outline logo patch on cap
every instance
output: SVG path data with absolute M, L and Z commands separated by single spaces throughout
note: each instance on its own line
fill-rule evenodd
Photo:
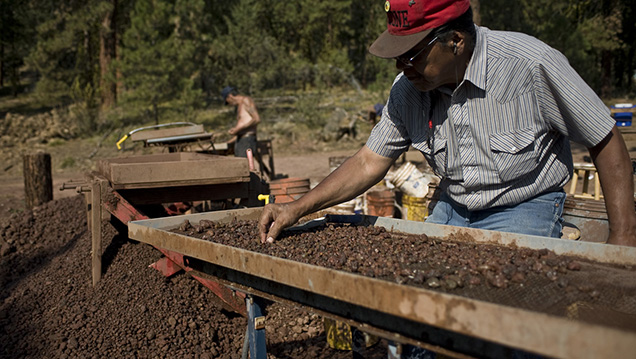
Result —
M 387 0 L 384 5 L 385 12 L 389 12 L 390 10 L 390 6 L 391 8 L 390 2 Z

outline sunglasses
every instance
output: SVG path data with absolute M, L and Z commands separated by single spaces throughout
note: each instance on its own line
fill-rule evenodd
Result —
M 414 65 L 413 63 L 416 57 L 420 55 L 423 51 L 430 47 L 434 42 L 438 40 L 438 37 L 436 36 L 424 47 L 421 49 L 414 55 L 408 58 L 401 56 L 395 57 L 396 60 L 401 62 L 402 63 L 407 67 L 413 67 Z

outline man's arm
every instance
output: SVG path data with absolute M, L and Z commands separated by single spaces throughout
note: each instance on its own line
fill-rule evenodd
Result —
M 636 246 L 636 214 L 634 204 L 633 168 L 623 138 L 615 125 L 609 135 L 597 145 L 588 149 L 598 171 L 600 182 L 603 190 L 609 223 L 609 238 L 607 243 L 623 245 Z
M 302 217 L 306 215 L 351 199 L 362 193 L 382 179 L 395 160 L 380 156 L 365 146 L 353 156 L 346 161 L 320 183 L 320 184 L 296 201 L 286 204 L 270 204 L 265 207 L 259 221 L 259 229 L 261 242 L 272 242 L 279 236 L 283 229 L 294 224 Z

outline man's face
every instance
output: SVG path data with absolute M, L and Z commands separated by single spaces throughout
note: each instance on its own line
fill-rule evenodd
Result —
M 435 38 L 427 37 L 416 46 L 405 54 L 399 57 L 403 60 L 396 59 L 396 67 L 401 70 L 413 85 L 420 91 L 429 91 L 444 85 L 456 83 L 456 75 L 454 59 L 454 55 L 451 47 Z
M 235 98 L 233 94 L 228 94 L 228 95 L 225 101 L 226 101 L 226 105 L 235 105 Z

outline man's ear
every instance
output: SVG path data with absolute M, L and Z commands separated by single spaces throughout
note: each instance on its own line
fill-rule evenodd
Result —
M 453 52 L 454 55 L 462 54 L 465 48 L 465 34 L 458 31 L 454 31 L 454 33 L 450 41 L 449 46 Z

